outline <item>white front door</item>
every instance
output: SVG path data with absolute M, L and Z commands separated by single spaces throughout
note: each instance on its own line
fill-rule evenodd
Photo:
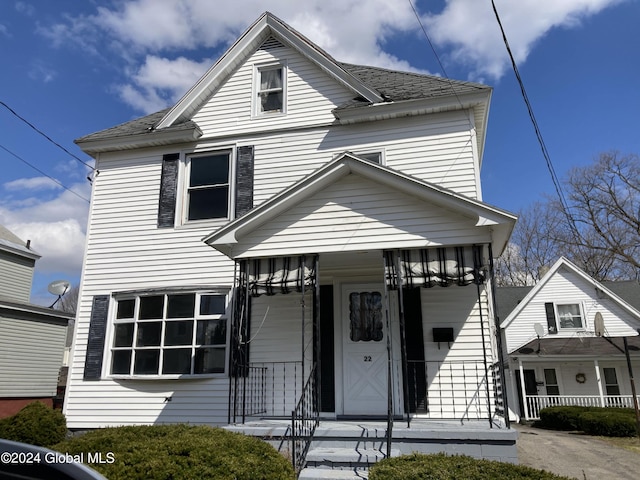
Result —
M 343 366 L 343 411 L 345 415 L 385 415 L 387 411 L 387 335 L 384 302 L 384 291 L 382 285 L 371 285 L 347 286 L 342 287 L 342 344 Z

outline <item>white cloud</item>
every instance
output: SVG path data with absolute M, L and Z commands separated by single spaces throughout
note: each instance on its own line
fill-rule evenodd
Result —
M 57 190 L 63 188 L 49 177 L 43 177 L 36 177 L 19 179 L 5 183 L 3 186 L 6 190 L 11 191 L 36 190 L 50 190 L 52 189 Z
M 24 240 L 29 239 L 34 250 L 43 256 L 36 264 L 36 271 L 43 272 L 59 272 L 69 275 L 77 276 L 81 269 L 85 242 L 85 228 L 88 212 L 88 203 L 66 190 L 51 200 L 36 199 L 32 198 L 27 201 L 14 202 L 8 203 L 7 199 L 0 203 L 0 223 Z M 90 196 L 90 186 L 87 181 L 70 186 L 74 191 L 87 198 Z
M 41 30 L 57 44 L 72 41 L 90 51 L 98 52 L 108 45 L 118 50 L 118 56 L 128 62 L 124 72 L 126 79 L 116 90 L 123 100 L 138 109 L 147 112 L 169 105 L 192 83 L 190 78 L 204 70 L 204 65 L 173 54 L 204 48 L 218 51 L 227 46 L 262 13 L 265 7 L 263 0 L 245 0 L 239 8 L 237 1 L 220 0 L 213 4 L 208 0 L 123 0 L 106 7 L 100 6 L 93 15 L 67 17 L 65 22 Z M 338 60 L 398 69 L 412 69 L 407 62 L 385 52 L 385 42 L 397 33 L 421 36 L 420 26 L 408 1 L 368 0 L 310 0 L 303 2 L 272 0 L 268 6 L 269 10 L 316 43 Z M 461 64 L 471 69 L 470 77 L 477 80 L 488 77 L 495 81 L 506 72 L 509 62 L 499 29 L 490 3 L 473 0 L 447 0 L 442 11 L 435 13 L 422 13 L 425 26 L 445 63 Z M 582 20 L 624 0 L 495 0 L 516 59 L 520 63 L 524 62 L 534 45 L 553 28 L 579 26 Z M 159 74 L 159 67 L 175 68 L 176 76 Z
M 495 80 L 499 79 L 509 67 L 510 63 L 494 12 L 490 2 L 479 2 L 475 0 L 448 0 L 443 11 L 437 14 L 425 16 L 424 22 L 431 37 L 436 44 L 453 48 L 449 55 L 450 60 L 466 65 L 473 69 L 472 77 L 488 76 Z M 516 2 L 503 0 L 494 1 L 516 62 L 520 64 L 524 62 L 534 45 L 554 27 L 578 27 L 582 20 L 624 0 L 520 0 Z

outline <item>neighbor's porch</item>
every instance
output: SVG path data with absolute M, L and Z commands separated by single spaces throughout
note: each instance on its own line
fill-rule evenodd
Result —
M 611 337 L 580 336 L 569 338 L 546 338 L 533 341 L 514 352 L 511 357 L 509 376 L 516 389 L 514 397 L 518 399 L 519 416 L 525 420 L 539 420 L 541 409 L 553 406 L 574 406 L 633 408 L 635 404 L 632 392 L 631 380 L 634 372 L 640 372 L 640 337 L 615 338 Z M 626 352 L 629 352 L 629 361 L 626 360 Z

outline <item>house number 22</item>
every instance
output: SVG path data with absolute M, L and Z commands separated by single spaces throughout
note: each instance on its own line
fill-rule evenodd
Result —
M 364 362 L 370 362 L 372 361 L 372 357 L 368 355 L 365 355 L 364 358 Z

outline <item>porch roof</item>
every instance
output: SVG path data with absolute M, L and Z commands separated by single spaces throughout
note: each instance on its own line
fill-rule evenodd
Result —
M 550 338 L 534 339 L 511 353 L 513 355 L 532 357 L 566 356 L 571 357 L 602 357 L 619 356 L 624 355 L 624 349 L 622 337 L 597 337 Z M 640 355 L 640 335 L 637 336 L 627 337 L 630 355 Z
M 406 203 L 390 206 L 382 201 L 378 210 L 371 202 L 359 200 L 360 207 L 366 206 L 369 213 L 384 215 L 387 222 L 382 229 L 376 230 L 366 243 L 362 242 L 357 246 L 365 245 L 362 250 L 381 248 L 414 248 L 446 245 L 442 239 L 449 237 L 453 241 L 449 245 L 493 242 L 495 256 L 499 255 L 506 244 L 516 220 L 513 214 L 439 186 L 374 163 L 345 152 L 339 157 L 323 166 L 284 191 L 213 233 L 203 238 L 204 242 L 232 258 L 272 256 L 272 251 L 267 248 L 255 248 L 250 252 L 239 244 L 249 238 L 255 247 L 268 237 L 264 232 L 267 226 L 276 231 L 285 231 L 292 222 L 288 219 L 277 224 L 278 220 L 283 218 L 308 200 L 320 197 L 352 173 L 364 185 L 375 186 L 369 190 L 377 193 L 383 190 L 390 196 Z M 346 251 L 344 240 L 352 239 L 352 235 L 363 235 L 364 227 L 361 220 L 370 221 L 355 204 L 357 200 L 348 198 L 339 206 L 344 210 L 351 211 L 353 218 L 332 220 L 330 215 L 324 218 L 328 222 L 322 227 L 305 217 L 306 225 L 296 224 L 296 234 L 313 238 L 308 252 L 302 251 L 304 240 L 281 239 L 280 247 L 292 250 L 286 254 L 317 253 L 324 251 Z M 410 208 L 421 215 L 419 224 L 423 226 L 434 220 L 427 215 L 438 213 L 440 238 L 434 240 L 424 235 L 425 228 L 405 232 L 405 238 L 411 237 L 411 242 L 396 245 L 388 232 L 394 228 L 398 231 L 398 218 Z M 320 233 L 340 229 L 339 237 L 322 250 Z M 451 224 L 465 225 L 465 235 L 449 230 L 451 226 L 442 223 L 443 219 Z

